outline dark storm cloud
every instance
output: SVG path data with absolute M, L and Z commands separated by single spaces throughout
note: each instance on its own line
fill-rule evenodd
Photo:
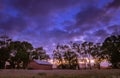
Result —
M 1 22 L 0 25 L 0 27 L 4 29 L 9 31 L 10 30 L 15 29 L 20 30 L 24 28 L 25 28 L 26 24 L 22 18 L 11 18 L 5 22 Z
M 42 15 L 49 14 L 52 10 L 56 11 L 54 10 L 58 10 L 62 8 L 62 9 L 66 9 L 68 5 L 69 6 L 73 5 L 73 6 L 78 2 L 81 0 L 75 0 L 77 1 L 71 0 L 72 1 L 66 0 L 13 0 L 9 2 L 12 4 L 10 5 L 17 9 L 22 11 L 24 13 L 30 15 L 36 15 L 34 16 L 42 14 Z
M 113 26 L 108 26 L 107 29 L 108 30 L 110 34 L 114 35 L 118 35 L 120 32 L 120 25 L 111 25 Z
M 108 3 L 103 6 L 105 7 L 101 7 L 103 8 L 96 6 L 98 5 L 89 5 L 86 7 L 85 7 L 78 12 L 75 16 L 75 19 L 76 23 L 71 25 L 70 28 L 68 25 L 66 29 L 70 31 L 71 30 L 75 29 L 79 29 L 79 30 L 78 34 L 83 35 L 86 33 L 84 32 L 88 33 L 86 32 L 93 31 L 99 28 L 103 28 L 103 25 L 107 25 L 108 24 L 112 21 L 114 20 L 111 20 L 115 17 L 115 13 L 113 16 L 112 12 L 109 11 L 106 7 L 110 2 L 109 0 Z M 107 36 L 108 36 L 108 35 L 107 31 L 106 34 L 101 34 L 100 36 L 102 37 Z M 101 31 L 105 32 L 105 30 L 99 30 L 96 35 L 99 33 L 100 34 L 100 32 L 103 32 Z
M 54 32 L 50 32 L 50 35 L 48 30 L 47 32 L 47 28 L 48 28 L 52 27 L 51 18 L 50 19 L 50 14 L 62 9 L 64 10 L 68 8 L 66 7 L 70 7 L 72 4 L 72 6 L 78 2 L 74 1 L 64 0 L 59 1 L 61 0 L 50 0 L 52 1 L 48 0 L 15 0 L 9 1 L 7 0 L 2 2 L 4 5 L 3 9 L 1 9 L 0 20 L 1 20 L 0 25 L 0 29 L 4 30 L 4 31 L 9 33 L 14 34 L 14 36 L 16 37 L 13 39 L 21 40 L 25 40 L 25 39 L 30 41 L 31 37 L 35 37 L 36 38 L 32 38 L 32 41 L 36 43 L 36 39 L 37 40 L 41 40 L 42 42 L 41 44 L 48 41 L 45 40 L 47 39 L 52 40 L 57 35 L 62 34 L 63 34 L 62 31 L 56 30 Z M 14 16 L 11 15 L 15 15 L 8 12 L 9 9 L 11 9 L 11 11 L 15 11 L 18 12 L 18 15 L 14 17 Z M 5 11 L 7 10 L 7 12 L 3 12 Z M 14 33 L 19 33 L 17 34 Z M 55 34 L 56 32 L 56 35 L 54 35 Z M 24 37 L 23 35 L 24 33 Z M 19 35 L 19 38 L 18 36 Z M 64 36 L 65 38 L 65 35 Z M 23 38 L 20 38 L 21 37 Z M 38 42 L 40 41 L 37 41 Z
M 112 17 L 108 15 L 110 14 L 106 14 L 106 12 L 104 8 L 99 8 L 96 6 L 90 6 L 85 8 L 84 9 L 79 11 L 75 16 L 75 21 L 77 22 L 73 24 L 69 27 L 65 29 L 71 30 L 75 29 L 79 29 L 79 34 L 82 33 L 84 34 L 84 32 L 97 28 L 102 26 L 100 25 L 102 22 L 106 23 L 110 21 L 111 19 L 110 18 Z
M 65 34 L 61 36 L 62 35 L 58 35 L 60 36 L 63 38 L 69 38 L 69 39 L 80 36 L 85 36 L 84 40 L 85 39 L 86 40 L 90 40 L 90 37 L 88 37 L 90 36 L 84 33 L 90 33 L 90 31 L 92 31 L 95 33 L 92 33 L 90 34 L 92 38 L 91 39 L 92 40 L 94 41 L 96 38 L 94 37 L 99 37 L 99 42 L 101 38 L 102 39 L 103 39 L 109 35 L 109 32 L 108 34 L 107 30 L 102 29 L 98 30 L 95 32 L 94 32 L 96 29 L 103 28 L 102 24 L 103 25 L 105 25 L 109 23 L 112 19 L 113 15 L 111 15 L 111 13 L 106 11 L 108 10 L 104 7 L 100 8 L 95 5 L 90 5 L 86 7 L 83 8 L 85 9 L 81 9 L 75 16 L 75 19 L 76 23 L 74 23 L 71 21 L 65 21 L 63 25 L 65 25 L 66 32 L 62 33 Z M 57 33 L 53 34 L 57 36 L 59 32 L 60 31 L 56 31 L 56 32 Z M 104 5 L 105 6 L 108 4 Z
M 78 4 L 80 4 L 78 3 L 84 1 L 82 0 L 75 0 L 77 1 L 71 0 L 72 1 L 66 0 L 16 0 L 8 1 L 10 0 L 6 0 L 1 3 L 3 3 L 5 8 L 10 9 L 13 11 L 15 11 L 19 13 L 20 17 L 21 18 L 17 17 L 18 18 L 8 17 L 10 20 L 7 20 L 4 25 L 3 23 L 1 27 L 1 28 L 5 29 L 3 27 L 7 28 L 8 27 L 6 27 L 8 23 L 9 25 L 9 21 L 12 21 L 9 26 L 8 28 L 9 28 L 13 29 L 14 31 L 14 26 L 16 25 L 17 27 L 16 23 L 17 22 L 17 24 L 18 24 L 17 20 L 19 21 L 19 24 L 23 24 L 24 21 L 24 24 L 28 23 L 29 25 L 32 22 L 37 24 L 34 24 L 38 27 L 36 28 L 41 30 L 42 29 L 50 28 L 48 27 L 52 26 L 51 19 L 52 19 L 51 14 L 55 15 L 54 14 L 54 13 L 60 10 L 66 10 L 70 7 L 75 6 Z M 21 29 L 23 26 L 23 29 L 25 25 L 19 25 L 21 26 Z M 26 18 L 26 20 L 23 19 Z M 15 22 L 14 19 L 16 20 Z M 14 25 L 13 23 L 15 23 Z
M 107 7 L 110 8 L 116 8 L 120 7 L 120 0 L 114 0 L 110 3 L 109 3 Z
M 73 23 L 69 26 L 66 27 L 67 30 L 70 31 L 77 29 L 80 31 L 77 31 L 74 35 L 73 32 L 71 37 L 83 36 L 84 38 L 84 40 L 89 41 L 97 41 L 95 42 L 99 41 L 101 42 L 103 40 L 112 33 L 107 32 L 110 30 L 104 29 L 104 25 L 106 28 L 108 24 L 112 21 L 114 20 L 112 19 L 116 17 L 115 13 L 114 11 L 114 15 L 112 15 L 112 11 L 109 11 L 106 7 L 109 3 L 108 3 L 104 5 L 104 7 L 99 7 L 96 5 L 90 5 L 86 7 L 85 8 L 80 10 L 75 16 L 75 20 L 76 22 L 74 25 Z M 97 32 L 96 30 L 97 28 Z
M 106 37 L 108 37 L 110 35 L 106 29 L 96 29 L 98 30 L 93 30 L 86 32 L 84 39 L 84 40 L 89 42 L 90 40 L 90 42 L 99 43 L 99 42 L 102 43 Z
M 79 25 L 87 24 L 91 24 L 95 23 L 101 19 L 101 16 L 103 16 L 105 12 L 104 11 L 103 9 L 98 8 L 94 6 L 95 7 L 91 6 L 89 7 L 88 7 L 84 10 L 80 11 L 76 16 L 76 23 L 77 21 L 76 25 L 81 26 Z
M 80 40 L 85 41 L 83 40 L 88 40 L 88 41 L 92 40 L 93 41 L 99 39 L 98 41 L 108 35 L 109 27 L 108 29 L 107 25 L 109 25 L 110 21 L 113 20 L 113 17 L 116 17 L 115 11 L 113 15 L 113 13 L 110 9 L 106 9 L 106 6 L 112 7 L 116 6 L 115 4 L 117 0 L 112 1 L 110 0 L 64 0 L 0 0 L 2 4 L 0 4 L 2 7 L 2 9 L 0 9 L 0 30 L 4 29 L 3 30 L 12 34 L 15 40 L 26 40 L 30 42 L 34 45 L 41 46 L 39 45 L 48 46 L 52 46 L 52 43 L 57 43 L 65 41 Z M 106 26 L 106 29 L 105 30 L 103 26 Z M 18 34 L 13 34 L 15 32 Z M 110 30 L 113 31 L 115 30 Z
M 108 30 L 102 29 L 98 30 L 92 34 L 94 34 L 94 36 L 102 37 L 103 38 L 108 36 L 110 34 L 106 31 Z
M 74 4 L 74 0 L 73 2 L 67 1 L 69 0 L 63 1 L 65 0 L 60 1 L 52 0 L 54 1 L 46 0 L 14 0 L 10 1 L 6 0 L 2 1 L 4 0 L 1 0 L 1 3 L 0 8 L 2 7 L 2 9 L 0 9 L 0 21 L 1 19 L 0 23 L 0 27 L 1 29 L 6 31 L 7 32 L 11 32 L 9 31 L 13 32 L 14 31 L 19 32 L 20 30 L 23 31 L 21 30 L 26 30 L 26 27 L 28 27 L 27 23 L 28 24 L 30 25 L 32 21 L 33 22 L 37 24 L 34 24 L 38 26 L 35 28 L 40 29 L 42 28 L 43 30 L 46 26 L 46 28 L 51 25 L 48 24 L 50 24 L 49 22 L 50 18 L 49 20 L 49 15 L 51 11 L 57 9 L 55 10 L 59 10 L 61 8 L 67 8 L 64 6 L 68 6 Z M 11 16 L 15 14 L 9 12 L 11 11 L 15 11 L 19 13 L 19 15 L 15 16 L 17 17 Z

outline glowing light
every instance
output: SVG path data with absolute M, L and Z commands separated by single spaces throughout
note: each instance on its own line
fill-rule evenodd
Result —
M 89 63 L 89 60 L 91 64 L 95 63 L 94 59 L 90 59 L 90 60 L 87 58 L 83 58 L 85 59 L 79 59 L 79 64 Z
M 91 63 L 95 63 L 94 59 L 91 59 Z

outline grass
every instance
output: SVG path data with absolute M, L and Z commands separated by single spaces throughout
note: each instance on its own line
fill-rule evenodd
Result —
M 120 69 L 109 69 L 107 70 L 0 70 L 0 78 L 120 78 Z

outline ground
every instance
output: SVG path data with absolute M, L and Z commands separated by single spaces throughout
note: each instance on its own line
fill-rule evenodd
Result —
M 103 70 L 0 70 L 0 78 L 120 78 L 120 69 L 105 69 Z

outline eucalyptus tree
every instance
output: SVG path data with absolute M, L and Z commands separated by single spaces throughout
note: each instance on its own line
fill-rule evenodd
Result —
M 79 69 L 78 59 L 78 55 L 77 55 L 75 50 L 70 46 L 68 45 L 69 46 L 65 45 L 64 48 L 65 49 L 64 53 L 64 57 L 65 63 L 66 63 L 68 68 L 71 69 L 77 69 L 75 68 Z
M 120 35 L 113 35 L 111 36 L 106 38 L 103 43 L 102 48 L 103 49 L 102 56 L 103 57 L 112 63 L 113 68 L 120 68 Z
M 94 60 L 95 65 L 95 69 L 96 67 L 100 69 L 100 63 L 105 59 L 103 58 L 102 57 L 102 52 L 101 45 L 102 47 L 101 43 L 98 43 L 94 44 L 93 50 L 91 54 Z
M 19 65 L 22 61 L 23 63 L 22 68 L 26 68 L 29 62 L 29 54 L 28 50 L 32 50 L 33 48 L 31 44 L 27 42 L 23 41 L 24 42 L 16 41 L 12 41 L 9 46 L 8 49 L 9 47 L 11 54 L 10 52 L 11 58 L 10 57 L 11 60 L 14 68 L 15 66 L 15 62 L 17 64 L 17 68 L 19 68 Z
M 35 48 L 34 52 L 33 50 L 31 57 L 32 55 L 32 59 L 33 59 L 46 60 L 46 62 L 49 58 L 50 59 L 49 55 L 47 54 L 45 49 L 42 48 L 44 47 L 37 47 L 39 48 Z
M 88 64 L 89 69 L 92 69 L 91 66 L 92 53 L 94 49 L 94 43 L 92 42 L 83 42 L 81 48 L 81 52 L 83 57 L 85 61 L 85 69 Z M 86 58 L 86 59 L 85 60 L 85 58 Z
M 92 48 L 94 48 L 93 43 L 94 42 L 88 42 L 88 48 L 87 55 L 88 53 L 88 58 L 89 62 L 88 60 L 89 64 L 89 68 L 92 69 L 91 66 L 91 62 L 92 54 L 90 53 L 92 53 L 94 49 Z
M 66 44 L 62 44 L 64 45 L 57 45 L 57 46 L 53 53 L 53 58 L 58 61 L 59 66 L 57 67 L 61 68 L 72 69 L 76 69 L 76 66 L 78 65 L 78 61 L 77 57 L 78 59 L 77 55 L 70 45 Z
M 77 60 L 77 66 L 76 67 L 77 69 L 81 69 L 81 64 L 80 63 L 83 58 L 82 55 L 81 44 L 77 42 L 70 42 L 70 45 L 73 52 L 74 50 L 74 52 L 77 56 L 76 55 L 77 59 L 76 62 Z
M 62 47 L 63 49 L 62 45 L 60 45 L 58 44 L 53 52 L 53 60 L 54 64 L 59 65 L 59 68 L 62 68 L 64 60 L 63 61 L 63 56 Z
M 1 35 L 0 38 L 0 68 L 2 68 L 3 69 L 5 65 L 5 61 L 9 59 L 10 55 L 9 56 L 10 52 L 8 47 L 10 43 L 12 40 L 9 36 L 5 35 Z
M 87 58 L 86 60 L 87 56 L 87 42 L 83 42 L 81 45 L 81 50 L 82 60 L 85 66 L 85 70 L 87 67 Z
M 9 54 L 9 49 L 7 47 L 3 47 L 1 48 L 0 49 L 0 69 L 4 69 L 5 67 L 5 61 L 9 59 L 10 55 Z

